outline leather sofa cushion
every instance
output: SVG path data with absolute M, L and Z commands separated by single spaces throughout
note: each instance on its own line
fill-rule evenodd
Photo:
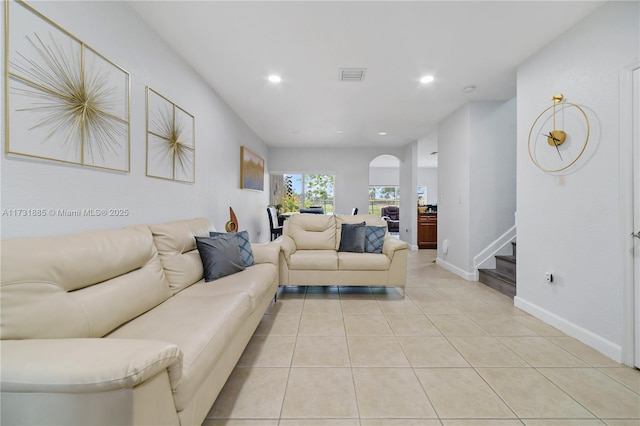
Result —
M 292 238 L 296 245 L 296 250 L 336 250 L 336 228 L 334 216 L 324 215 L 299 214 L 291 216 L 285 228 L 285 233 Z
M 390 260 L 388 256 L 383 254 L 365 253 L 358 253 L 340 252 L 338 255 L 339 270 L 353 270 L 364 271 L 368 270 L 379 271 L 385 271 L 389 269 L 390 265 Z
M 174 396 L 177 412 L 185 408 L 206 377 L 208 372 L 212 370 L 222 353 L 233 338 L 234 334 L 248 318 L 251 312 L 250 300 L 246 293 L 238 292 L 231 294 L 224 294 L 208 297 L 186 297 L 179 294 L 169 299 L 154 309 L 122 326 L 107 337 L 155 340 L 173 343 L 183 352 L 183 367 L 182 378 L 174 389 Z
M 134 226 L 122 229 L 95 231 L 63 236 L 32 238 L 22 238 L 2 241 L 2 273 L 0 279 L 0 336 L 5 339 L 102 337 L 117 327 L 156 306 L 170 297 L 170 291 L 149 229 L 144 226 Z
M 299 250 L 292 254 L 289 259 L 288 265 L 291 270 L 338 270 L 338 253 L 332 249 L 330 250 Z
M 193 297 L 214 296 L 240 292 L 244 292 L 249 296 L 252 312 L 256 309 L 261 300 L 264 300 L 265 295 L 272 288 L 277 287 L 276 281 L 278 277 L 277 267 L 270 263 L 265 263 L 252 266 L 239 273 L 224 277 L 212 282 L 208 283 L 202 280 L 179 293 L 177 296 L 182 297 Z
M 203 268 L 201 259 L 196 247 L 195 236 L 204 237 L 209 237 L 209 232 L 214 230 L 212 225 L 207 218 L 197 218 L 199 219 L 182 220 L 158 224 L 148 225 L 153 235 L 153 240 L 165 271 L 165 275 L 173 294 L 201 280 L 203 276 Z

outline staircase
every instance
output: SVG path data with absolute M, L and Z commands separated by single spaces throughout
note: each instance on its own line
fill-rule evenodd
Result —
M 512 241 L 512 255 L 499 255 L 495 256 L 496 264 L 496 269 L 478 269 L 479 275 L 479 281 L 492 288 L 512 298 L 516 295 L 516 242 Z

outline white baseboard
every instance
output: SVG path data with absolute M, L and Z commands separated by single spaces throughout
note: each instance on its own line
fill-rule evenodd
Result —
M 514 305 L 526 312 L 556 328 L 568 335 L 582 342 L 617 362 L 622 362 L 622 351 L 621 346 L 614 343 L 559 316 L 544 309 L 517 296 L 514 299 Z
M 436 258 L 436 263 L 451 272 L 455 274 L 468 281 L 477 281 L 475 272 L 471 272 L 465 271 L 445 261 L 440 258 Z

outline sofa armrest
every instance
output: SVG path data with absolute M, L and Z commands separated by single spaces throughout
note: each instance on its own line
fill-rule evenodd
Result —
M 278 267 L 278 258 L 280 250 L 280 242 L 269 242 L 271 243 L 251 244 L 255 264 L 256 263 L 271 263 Z
M 408 244 L 404 241 L 394 238 L 386 238 L 383 245 L 382 253 L 387 255 L 389 258 L 393 258 L 395 252 L 399 250 L 408 249 Z
M 80 338 L 78 339 L 49 339 L 3 340 L 1 344 L 1 366 L 2 370 L 1 387 L 3 392 L 19 392 L 78 393 L 101 392 L 132 388 L 150 379 L 163 370 L 167 370 L 172 390 L 177 389 L 182 373 L 182 353 L 176 345 L 166 342 L 149 340 L 104 338 Z
M 282 251 L 287 262 L 288 263 L 289 263 L 290 257 L 292 254 L 296 252 L 297 248 L 295 242 L 292 238 L 287 235 L 283 235 L 281 246 Z

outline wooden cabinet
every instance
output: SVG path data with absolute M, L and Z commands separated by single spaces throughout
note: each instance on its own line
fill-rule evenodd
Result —
M 437 213 L 425 213 L 423 214 L 418 214 L 417 224 L 418 228 L 418 247 L 421 249 L 433 249 L 437 248 Z

